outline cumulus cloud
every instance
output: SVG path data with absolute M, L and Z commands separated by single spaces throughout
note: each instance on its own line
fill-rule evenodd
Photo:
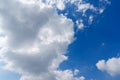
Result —
M 2 61 L 5 63 L 4 68 L 5 69 L 16 72 L 21 75 L 21 76 L 20 80 L 85 80 L 85 76 L 77 77 L 76 76 L 79 72 L 80 71 L 76 69 L 73 71 L 68 69 L 66 70 L 61 70 L 59 69 L 59 65 L 64 61 L 68 59 L 65 55 L 67 51 L 68 46 L 73 42 L 74 38 L 74 24 L 78 24 L 77 25 L 79 29 L 83 29 L 84 28 L 84 24 L 83 19 L 76 19 L 75 23 L 69 18 L 63 14 L 58 14 L 56 9 L 63 10 L 66 8 L 66 3 L 70 3 L 75 5 L 79 8 L 76 11 L 82 12 L 83 16 L 85 16 L 85 12 L 89 9 L 94 10 L 95 12 L 96 8 L 94 6 L 89 3 L 86 3 L 82 4 L 83 1 L 81 0 L 78 3 L 78 0 L 26 0 L 11 0 L 13 1 L 7 0 L 0 0 L 0 61 Z M 93 16 L 92 14 L 89 18 L 89 19 L 90 24 L 93 20 Z
M 40 8 L 43 8 L 47 6 L 48 7 L 52 7 L 58 10 L 59 11 L 63 11 L 66 13 L 60 13 L 67 17 L 67 14 L 69 14 L 73 17 L 71 18 L 75 18 L 75 22 L 76 22 L 78 23 L 73 23 L 79 28 L 77 29 L 82 29 L 86 26 L 92 24 L 92 23 L 94 19 L 94 18 L 93 16 L 103 13 L 107 5 L 111 3 L 110 2 L 109 0 L 99 0 L 99 3 L 95 4 L 99 6 L 96 6 L 91 3 L 90 3 L 86 0 L 18 0 L 22 2 L 22 3 L 29 4 L 36 4 L 36 3 L 40 5 Z M 66 8 L 68 8 L 69 6 L 70 11 Z M 73 11 L 72 13 L 71 11 L 72 9 Z M 79 13 L 76 15 L 74 14 Z M 68 18 L 72 19 L 69 17 L 68 17 Z M 82 23 L 81 21 L 82 18 Z M 74 8 L 73 6 L 74 4 Z
M 106 71 L 108 73 L 112 76 L 120 75 L 120 58 L 116 58 L 114 57 L 107 60 L 108 61 L 103 60 L 99 60 L 97 64 L 96 65 L 98 69 L 102 71 Z
M 21 74 L 21 76 L 20 80 L 67 80 L 65 79 L 74 80 L 84 80 L 84 77 L 75 77 L 73 71 L 69 70 L 58 70 L 60 63 L 67 59 L 67 58 L 64 54 L 66 53 L 68 45 L 74 40 L 73 35 L 74 37 L 73 22 L 62 15 L 58 15 L 55 9 L 48 7 L 40 8 L 38 4 L 34 5 L 32 2 L 28 4 L 24 4 L 16 0 L 11 0 L 13 1 L 7 0 L 0 0 L 0 21 L 1 19 L 0 33 L 4 36 L 0 36 L 0 44 L 2 44 L 0 47 L 1 47 L 0 52 L 1 62 L 2 60 L 5 64 L 4 69 L 5 69 L 17 72 L 17 73 Z

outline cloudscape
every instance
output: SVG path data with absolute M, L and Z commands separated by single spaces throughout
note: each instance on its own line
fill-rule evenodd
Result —
M 120 40 L 119 35 L 120 37 L 119 18 L 120 18 L 119 13 L 119 2 L 107 0 L 94 0 L 96 1 L 88 0 L 0 0 L 0 80 L 120 80 Z

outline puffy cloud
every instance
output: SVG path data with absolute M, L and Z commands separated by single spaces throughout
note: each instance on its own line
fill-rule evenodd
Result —
M 60 10 L 64 10 L 66 7 L 65 3 L 70 3 L 76 5 L 74 6 L 78 6 L 76 11 L 82 12 L 82 16 L 86 16 L 85 13 L 88 9 L 94 10 L 95 11 L 96 9 L 92 4 L 88 3 L 81 3 L 84 1 L 80 0 L 43 0 L 11 0 L 13 1 L 7 0 L 0 0 L 0 54 L 0 61 L 2 61 L 7 64 L 5 64 L 4 68 L 8 70 L 14 71 L 20 74 L 21 74 L 21 76 L 20 80 L 85 80 L 85 77 L 81 76 L 82 77 L 76 77 L 76 76 L 79 72 L 79 70 L 75 69 L 75 71 L 69 70 L 59 70 L 59 65 L 68 58 L 64 55 L 67 51 L 68 46 L 73 42 L 74 38 L 74 24 L 72 20 L 67 18 L 67 16 L 63 15 L 58 15 L 56 8 Z M 81 19 L 76 19 L 76 23 L 79 29 L 83 29 L 84 27 L 84 19 L 80 18 Z M 94 15 L 90 15 L 88 21 L 91 23 L 93 21 Z M 99 10 L 98 8 L 97 11 Z
M 78 20 L 77 19 L 76 24 L 78 27 L 78 29 L 83 29 L 84 27 L 83 20 L 81 19 L 82 20 Z
M 32 75 L 33 76 L 28 75 L 24 75 L 20 80 L 34 80 L 32 79 L 39 80 L 45 80 L 43 79 L 50 80 L 85 80 L 85 77 L 81 76 L 82 77 L 74 77 L 73 72 L 70 70 L 66 70 L 62 71 L 56 70 L 58 71 L 51 72 L 54 74 L 49 74 L 49 73 L 42 75 L 38 76 Z M 56 77 L 56 78 L 55 79 L 55 77 Z
M 73 76 L 77 74 L 75 73 L 73 73 L 76 72 L 76 70 L 74 70 L 74 72 L 71 71 L 72 70 L 65 70 L 63 71 L 56 71 L 55 74 L 59 74 L 57 76 L 57 80 L 67 80 L 65 79 L 70 80 L 85 80 L 85 77 L 81 76 L 82 77 L 76 77 L 76 78 Z M 64 76 L 63 77 L 63 75 L 64 75 Z
M 68 45 L 74 40 L 74 31 L 73 22 L 65 17 L 61 15 L 58 15 L 56 11 L 52 8 L 48 7 L 41 8 L 38 4 L 35 5 L 34 3 L 24 4 L 22 4 L 26 2 L 20 2 L 16 0 L 11 0 L 13 1 L 7 0 L 0 0 L 0 21 L 1 19 L 0 34 L 4 35 L 0 37 L 0 44 L 2 44 L 0 47 L 1 47 L 0 52 L 1 62 L 2 60 L 5 64 L 4 68 L 8 70 L 14 71 L 20 74 L 21 74 L 21 76 L 20 80 L 67 80 L 65 79 L 74 80 L 84 80 L 84 77 L 75 77 L 74 72 L 75 71 L 67 70 L 58 70 L 60 63 L 67 59 L 67 58 L 64 54 L 66 53 Z
M 86 0 L 18 0 L 21 1 L 22 3 L 29 4 L 36 4 L 36 3 L 40 5 L 40 8 L 49 7 L 53 7 L 59 11 L 65 11 L 63 12 L 68 11 L 64 14 L 62 15 L 65 15 L 67 17 L 66 13 L 67 14 L 70 14 L 67 12 L 71 12 L 71 15 L 73 15 L 72 18 L 75 18 L 76 21 L 74 21 L 79 23 L 73 23 L 78 26 L 78 29 L 82 29 L 86 26 L 92 23 L 94 19 L 95 18 L 91 16 L 95 16 L 95 15 L 103 13 L 107 5 L 111 3 L 110 2 L 109 0 L 99 0 L 98 6 L 96 6 L 91 3 L 90 3 Z M 70 10 L 71 11 L 66 10 L 67 8 L 68 6 Z M 77 13 L 79 13 L 79 15 L 74 15 Z M 74 10 L 72 13 L 71 10 Z M 81 23 L 81 19 L 83 20 Z M 73 6 L 74 4 L 74 8 Z M 67 4 L 69 5 L 66 5 Z
M 82 14 L 85 15 L 85 12 L 90 9 L 91 10 L 97 11 L 96 10 L 96 9 L 92 4 L 88 3 L 82 4 L 84 3 L 80 3 L 79 5 L 78 3 L 78 10 L 76 11 L 80 11 L 84 13 Z
M 98 69 L 102 71 L 106 71 L 108 73 L 112 76 L 120 75 L 120 58 L 116 58 L 114 57 L 107 60 L 108 61 L 103 60 L 99 60 L 97 64 L 96 65 Z

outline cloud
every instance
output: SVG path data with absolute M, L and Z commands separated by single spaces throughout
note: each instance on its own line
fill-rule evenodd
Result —
M 85 80 L 85 77 L 83 76 L 76 77 L 76 76 L 79 72 L 80 71 L 76 69 L 73 71 L 68 69 L 64 70 L 59 70 L 59 65 L 64 61 L 68 59 L 65 55 L 67 51 L 68 46 L 74 41 L 74 24 L 76 24 L 80 30 L 84 28 L 84 19 L 80 18 L 78 20 L 77 18 L 75 23 L 69 18 L 63 14 L 62 13 L 58 15 L 57 9 L 58 10 L 64 10 L 66 7 L 65 3 L 70 3 L 75 5 L 78 7 L 76 11 L 82 12 L 82 16 L 86 16 L 85 12 L 89 9 L 94 10 L 92 9 L 97 10 L 96 9 L 92 4 L 88 3 L 81 3 L 84 1 L 80 0 L 79 2 L 76 0 L 28 0 L 11 0 L 13 1 L 7 0 L 0 0 L 0 61 L 4 62 L 5 64 L 3 68 L 8 70 L 13 71 L 21 75 L 21 76 L 20 80 Z M 89 18 L 89 23 L 92 23 L 94 16 L 95 15 L 90 15 Z
M 120 75 L 120 58 L 116 58 L 114 57 L 107 60 L 108 61 L 103 60 L 99 60 L 97 64 L 96 65 L 99 70 L 104 71 L 105 71 L 112 76 Z
M 52 7 L 56 9 L 58 11 L 62 11 L 65 13 L 60 13 L 67 17 L 71 19 L 71 18 L 67 16 L 67 14 L 69 14 L 73 17 L 72 18 L 75 18 L 75 22 L 76 22 L 78 23 L 74 23 L 78 28 L 79 29 L 84 29 L 84 27 L 89 25 L 93 23 L 91 22 L 93 22 L 96 15 L 101 14 L 103 13 L 106 8 L 106 6 L 110 4 L 110 1 L 108 0 L 101 0 L 97 1 L 100 3 L 96 3 L 96 5 L 93 4 L 88 2 L 89 1 L 83 0 L 28 0 L 30 1 L 26 0 L 18 0 L 22 2 L 22 3 L 29 4 L 39 4 L 40 6 L 40 8 L 48 7 Z M 67 9 L 69 6 L 69 10 Z M 70 11 L 73 10 L 73 12 Z M 82 23 L 81 21 L 82 19 Z M 76 14 L 77 13 L 79 14 Z
M 54 74 L 50 74 L 48 73 L 44 75 L 39 76 L 35 76 L 31 75 L 33 76 L 25 75 L 20 79 L 23 80 L 34 80 L 32 79 L 39 80 L 45 80 L 43 79 L 47 80 L 85 80 L 85 77 L 82 76 L 78 78 L 75 78 L 72 71 L 71 70 L 67 70 L 61 71 L 57 70 L 59 71 L 55 71 Z M 42 76 L 42 77 L 41 78 L 41 76 Z M 55 77 L 54 78 L 54 76 L 55 76 Z M 55 78 L 56 76 L 56 79 Z
M 21 76 L 20 80 L 67 80 L 65 79 L 74 80 L 84 80 L 84 77 L 75 77 L 74 75 L 74 71 L 68 70 L 60 70 L 58 69 L 61 62 L 62 62 L 68 58 L 64 55 L 67 51 L 68 46 L 74 39 L 74 31 L 73 22 L 62 15 L 58 15 L 55 9 L 48 7 L 40 8 L 39 5 L 29 4 L 24 4 L 15 0 L 10 1 L 8 0 L 1 0 L 0 3 L 0 17 L 2 26 L 0 26 L 1 34 L 4 36 L 0 36 L 1 41 L 0 44 L 2 44 L 0 51 L 0 55 L 1 59 L 5 64 L 4 69 L 5 69 L 19 73 Z

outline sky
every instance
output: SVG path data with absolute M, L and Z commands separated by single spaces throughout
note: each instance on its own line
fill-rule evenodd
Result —
M 0 80 L 120 80 L 120 37 L 119 39 L 120 33 L 120 23 L 119 21 L 120 15 L 119 7 L 120 9 L 119 1 L 115 0 L 94 0 L 96 1 L 90 0 L 11 0 L 13 1 L 7 0 L 0 0 Z

